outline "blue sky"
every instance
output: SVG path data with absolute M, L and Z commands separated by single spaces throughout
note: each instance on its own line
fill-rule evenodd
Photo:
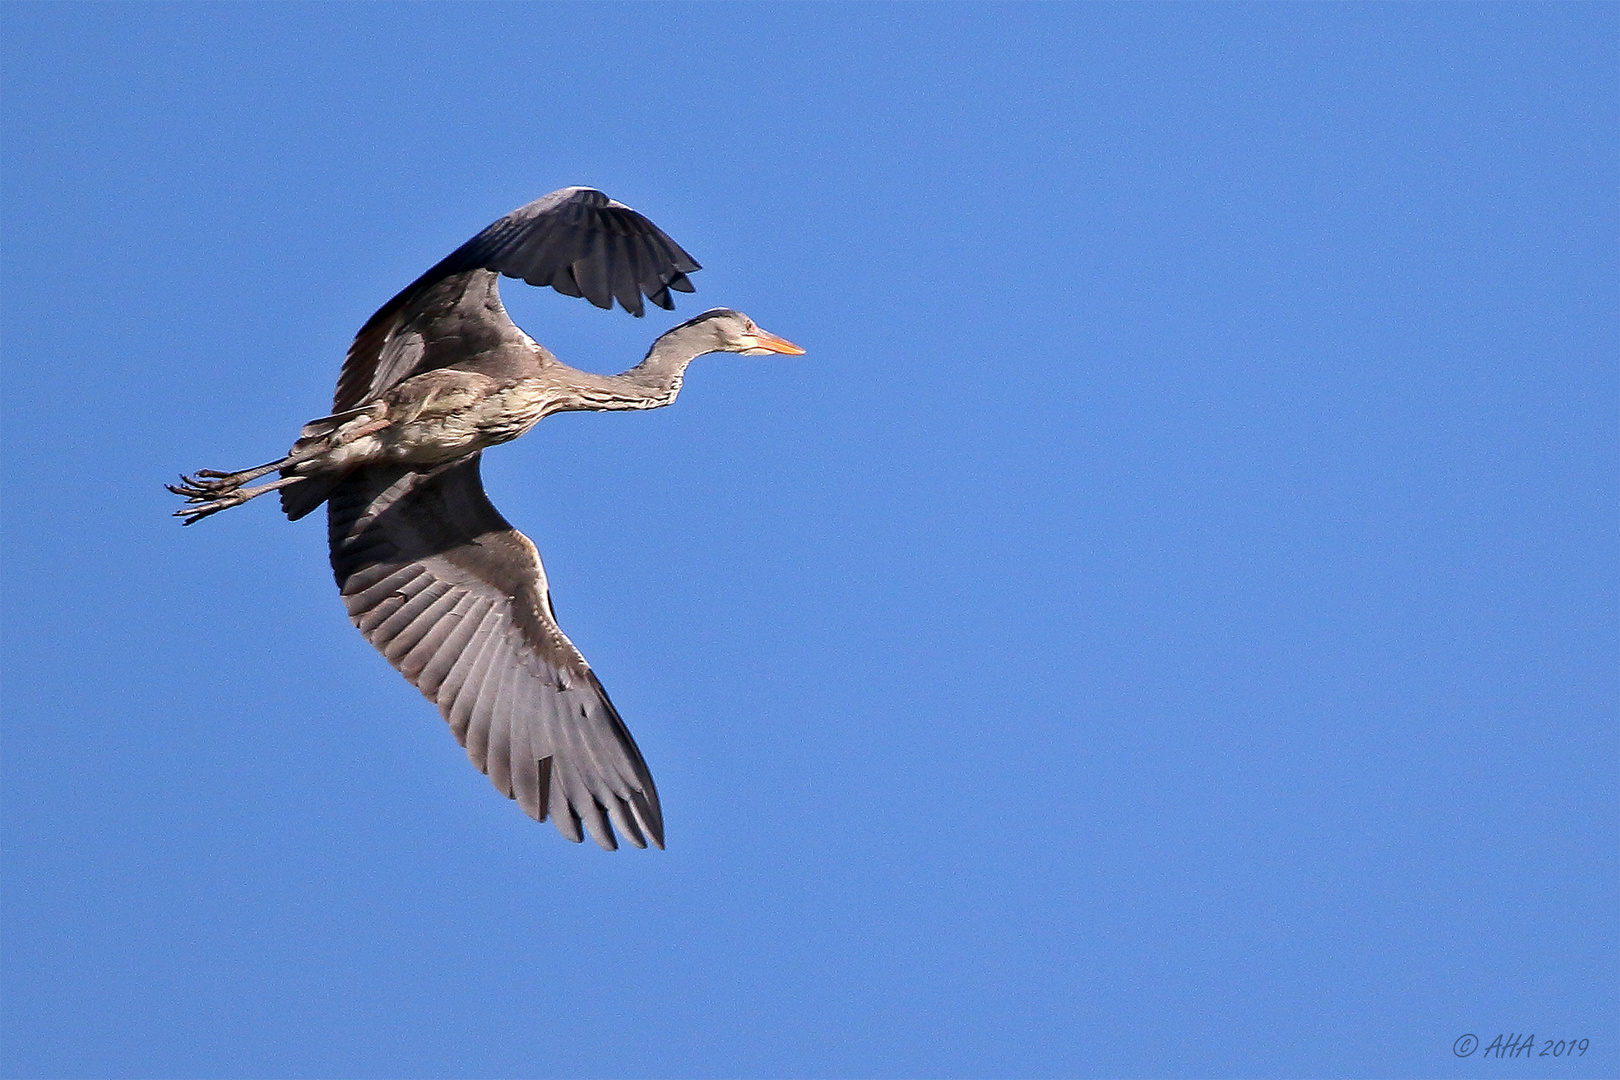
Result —
M 1612 1076 L 1620 1072 L 1620 744 L 1616 554 L 1620 117 L 1614 5 L 732 6 L 8 6 L 0 29 L 3 679 L 0 1068 L 6 1076 Z M 503 292 L 518 323 L 578 367 L 622 370 L 666 327 L 711 305 L 736 307 L 810 350 L 802 359 L 703 358 L 673 408 L 645 414 L 561 415 L 485 459 L 491 498 L 545 554 L 559 618 L 613 694 L 660 785 L 667 852 L 573 847 L 493 793 L 428 705 L 349 626 L 330 580 L 319 517 L 289 525 L 266 500 L 181 530 L 161 484 L 181 471 L 267 461 L 324 408 L 349 338 L 385 299 L 496 216 L 564 184 L 591 184 L 645 212 L 704 263 L 695 296 L 641 321 L 510 282 Z M 1497 1033 L 1590 1041 L 1584 1056 L 1485 1061 Z

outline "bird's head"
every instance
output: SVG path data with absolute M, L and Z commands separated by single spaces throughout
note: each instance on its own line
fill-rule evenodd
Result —
M 805 350 L 789 341 L 764 330 L 745 314 L 730 309 L 716 308 L 703 313 L 673 329 L 670 334 L 680 333 L 684 338 L 688 332 L 699 336 L 701 342 L 708 345 L 708 351 L 737 353 L 745 355 L 760 356 L 773 354 L 802 355 Z

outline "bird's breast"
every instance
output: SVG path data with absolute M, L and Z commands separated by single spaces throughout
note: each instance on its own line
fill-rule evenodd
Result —
M 527 431 L 548 413 L 554 411 L 559 399 L 556 389 L 541 379 L 527 379 L 516 382 L 483 400 L 478 407 L 476 420 L 479 430 L 494 444 L 514 439 Z

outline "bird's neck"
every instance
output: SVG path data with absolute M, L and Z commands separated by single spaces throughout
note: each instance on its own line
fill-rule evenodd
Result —
M 649 409 L 669 405 L 675 400 L 681 388 L 686 368 L 694 359 L 712 350 L 712 337 L 681 332 L 683 327 L 665 334 L 655 341 L 642 362 L 621 374 L 609 376 L 592 376 L 581 371 L 583 398 L 574 408 L 597 409 Z
M 713 337 L 699 328 L 682 326 L 663 335 L 655 341 L 642 362 L 620 376 L 643 387 L 656 399 L 654 407 L 669 404 L 674 401 L 680 390 L 686 368 L 696 358 L 712 350 Z

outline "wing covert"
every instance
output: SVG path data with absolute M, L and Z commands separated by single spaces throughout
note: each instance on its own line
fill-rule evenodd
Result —
M 587 830 L 603 849 L 616 849 L 615 830 L 637 848 L 665 842 L 658 796 L 642 756 L 595 674 L 553 620 L 544 571 L 533 544 L 499 515 L 483 492 L 476 455 L 421 473 L 402 466 L 362 468 L 341 481 L 328 503 L 331 563 L 341 593 L 355 626 L 414 685 L 437 706 L 475 765 L 535 820 L 551 818 L 560 832 L 577 843 Z
M 357 407 L 408 376 L 435 366 L 432 357 L 423 358 L 421 322 L 435 314 L 434 305 L 454 307 L 468 288 L 496 274 L 519 278 L 535 286 L 551 286 L 564 295 L 587 298 L 598 307 L 610 309 L 615 300 L 635 317 L 644 315 L 643 296 L 659 307 L 673 309 L 671 291 L 694 292 L 687 275 L 702 267 L 644 215 L 590 187 L 570 187 L 548 194 L 504 216 L 467 241 L 380 308 L 360 330 L 349 350 L 334 396 L 333 412 Z M 475 316 L 489 321 L 492 333 L 518 333 L 507 318 L 492 282 L 488 285 L 494 304 L 480 301 Z M 416 342 L 400 341 L 415 333 Z

